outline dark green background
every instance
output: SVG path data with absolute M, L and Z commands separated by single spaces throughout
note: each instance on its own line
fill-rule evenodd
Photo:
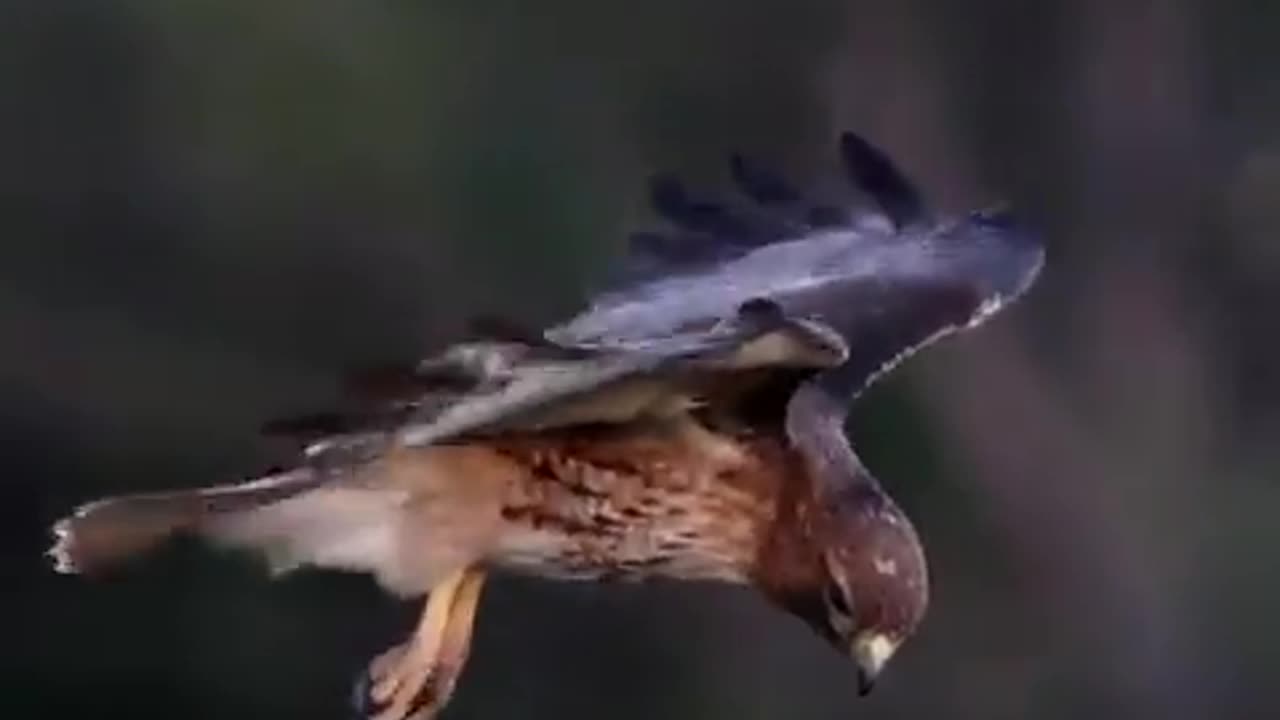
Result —
M 575 2 L 480 2 L 67 0 L 0 4 L 0 506 L 3 597 L 0 711 L 5 717 L 340 718 L 356 670 L 409 625 L 416 608 L 386 599 L 364 578 L 309 573 L 269 584 L 251 561 L 183 546 L 103 583 L 52 576 L 41 561 L 47 523 L 78 501 L 103 493 L 228 481 L 282 457 L 253 434 L 263 416 L 326 404 L 339 369 L 410 357 L 449 341 L 468 314 L 499 311 L 541 324 L 570 313 L 639 220 L 644 176 L 662 168 L 723 188 L 722 156 L 747 148 L 820 185 L 830 180 L 832 140 L 840 128 L 856 128 L 889 149 L 946 211 L 1007 199 L 1044 228 L 1051 250 L 1042 282 L 1022 304 L 982 329 L 916 358 L 857 406 L 852 431 L 867 462 L 916 519 L 930 551 L 936 603 L 926 624 L 867 701 L 855 698 L 853 668 L 800 626 L 742 590 L 712 587 L 597 587 L 501 578 L 485 594 L 474 655 L 450 718 L 1274 718 L 1280 572 L 1276 346 L 1280 261 L 1280 6 L 1272 2 Z

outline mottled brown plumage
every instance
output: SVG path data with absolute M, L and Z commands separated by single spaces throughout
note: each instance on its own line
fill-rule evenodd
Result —
M 923 617 L 930 597 L 924 553 L 911 523 L 853 452 L 842 429 L 849 401 L 908 354 L 948 333 L 972 327 L 1030 286 L 1042 261 L 1041 245 L 1004 215 L 982 213 L 944 224 L 929 217 L 913 187 L 880 152 L 852 134 L 843 137 L 841 154 L 851 179 L 884 210 L 882 218 L 808 206 L 780 178 L 737 156 L 733 177 L 757 207 L 741 212 L 695 199 L 671 179 L 654 184 L 654 207 L 689 237 L 637 236 L 621 284 L 593 298 L 589 310 L 539 335 L 501 325 L 498 337 L 460 343 L 413 366 L 362 375 L 349 386 L 361 399 L 351 407 L 270 424 L 268 430 L 295 438 L 303 446 L 295 467 L 247 483 L 153 495 L 122 496 L 87 504 L 56 525 L 52 555 L 60 571 L 96 573 L 181 533 L 261 554 L 277 574 L 307 565 L 367 572 L 392 593 L 408 597 L 430 594 L 411 637 L 372 660 L 361 693 L 364 714 L 376 720 L 431 717 L 445 705 L 468 653 L 478 599 L 488 570 L 504 568 L 540 576 L 589 580 L 697 579 L 750 584 L 853 659 L 864 692 Z
M 537 558 L 520 552 L 501 557 L 504 563 L 529 566 L 543 573 L 580 577 L 641 578 L 660 575 L 689 579 L 748 580 L 755 569 L 760 549 L 767 541 L 782 489 L 800 468 L 776 436 L 719 436 L 685 420 L 620 428 L 610 426 L 498 438 L 493 444 L 498 453 L 518 464 L 524 472 L 502 508 L 515 547 L 537 547 L 537 539 L 520 536 L 524 532 L 553 534 L 564 541 Z
M 661 575 L 682 579 L 713 579 L 753 583 L 773 601 L 801 617 L 828 637 L 824 596 L 832 581 L 823 553 L 835 546 L 845 570 L 859 575 L 849 581 L 871 592 L 859 595 L 858 612 L 864 624 L 897 628 L 903 637 L 923 612 L 928 590 L 914 530 L 893 502 L 873 488 L 854 488 L 846 496 L 823 497 L 803 457 L 796 452 L 780 427 L 725 433 L 712 432 L 692 421 L 623 428 L 600 426 L 592 429 L 497 438 L 489 445 L 523 469 L 502 509 L 512 547 L 540 547 L 522 533 L 553 533 L 564 543 L 537 557 L 519 553 L 498 555 L 499 562 L 547 574 L 594 578 L 637 579 Z M 874 578 L 887 574 L 915 575 L 901 593 L 897 577 L 880 585 Z

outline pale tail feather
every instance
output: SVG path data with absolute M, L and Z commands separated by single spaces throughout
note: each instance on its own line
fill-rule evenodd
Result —
M 155 548 L 176 535 L 214 531 L 222 524 L 313 488 L 319 483 L 316 474 L 309 469 L 299 469 L 265 477 L 248 483 L 165 493 L 116 496 L 85 504 L 53 526 L 55 543 L 48 553 L 57 572 L 90 574 L 108 569 L 132 557 Z

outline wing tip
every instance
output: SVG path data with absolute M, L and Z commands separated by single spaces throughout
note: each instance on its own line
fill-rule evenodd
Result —
M 922 197 L 915 185 L 884 150 L 860 134 L 850 130 L 844 130 L 839 137 L 840 154 L 849 178 L 857 189 L 870 195 L 896 226 L 901 228 L 927 220 L 928 214 Z

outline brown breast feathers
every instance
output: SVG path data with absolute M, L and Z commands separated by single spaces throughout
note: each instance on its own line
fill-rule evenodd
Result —
M 493 559 L 497 563 L 541 575 L 633 579 L 659 575 L 687 579 L 753 580 L 762 553 L 795 552 L 801 544 L 792 537 L 781 543 L 774 540 L 776 519 L 793 517 L 791 510 L 779 511 L 779 499 L 793 500 L 790 488 L 806 484 L 796 474 L 801 466 L 782 440 L 768 434 L 712 432 L 690 421 L 576 428 L 563 431 L 505 436 L 490 442 L 492 448 L 524 469 L 523 476 L 512 485 L 501 512 L 507 525 Z

